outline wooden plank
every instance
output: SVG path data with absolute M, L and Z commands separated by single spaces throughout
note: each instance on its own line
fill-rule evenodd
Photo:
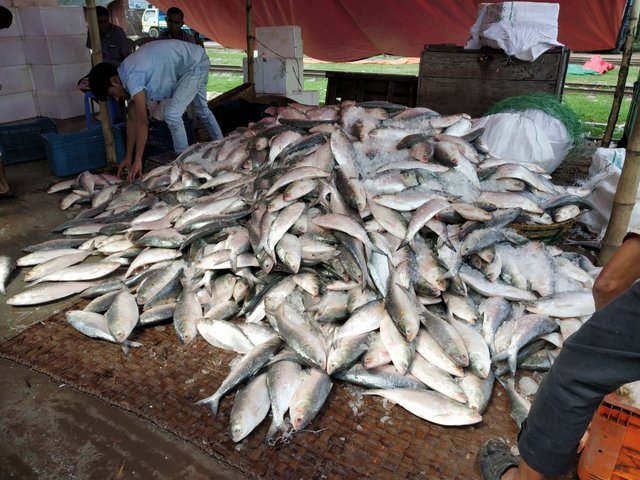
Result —
M 498 101 L 508 97 L 537 92 L 555 93 L 556 83 L 551 81 L 515 81 L 486 82 L 470 81 L 465 79 L 429 78 L 427 82 L 419 82 L 416 105 L 430 108 L 442 114 L 461 113 L 467 113 L 473 117 L 483 116 L 489 108 Z
M 375 74 L 342 72 L 327 72 L 326 75 L 328 79 L 327 92 L 325 99 L 325 104 L 334 104 L 342 100 L 371 101 L 387 101 L 409 106 L 415 106 L 415 94 L 417 90 L 417 77 L 409 75 Z
M 561 53 L 546 53 L 542 55 L 534 62 L 526 62 L 507 56 L 503 51 L 462 51 L 454 53 L 424 51 L 422 55 L 419 78 L 451 78 L 480 79 L 484 81 L 493 79 L 500 80 L 557 81 L 561 72 L 559 68 L 566 56 Z M 564 75 L 559 78 L 564 79 Z

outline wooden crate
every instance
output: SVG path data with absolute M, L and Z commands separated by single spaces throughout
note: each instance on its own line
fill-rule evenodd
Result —
M 561 99 L 569 57 L 569 49 L 557 48 L 546 52 L 533 62 L 526 62 L 507 56 L 505 51 L 487 48 L 476 50 L 466 50 L 461 47 L 446 45 L 431 45 L 425 47 L 421 57 L 418 82 L 417 105 L 430 108 L 442 114 L 467 113 L 474 117 L 483 116 L 489 108 L 498 101 L 508 97 L 538 92 L 550 93 Z
M 410 75 L 376 74 L 364 73 L 334 72 L 325 72 L 328 79 L 325 104 L 330 105 L 338 103 L 343 100 L 370 101 L 386 101 L 411 107 L 415 107 L 418 81 L 417 77 Z

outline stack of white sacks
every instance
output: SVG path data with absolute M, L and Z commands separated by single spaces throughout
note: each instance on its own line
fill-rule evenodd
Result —
M 77 81 L 88 73 L 91 67 L 89 50 L 85 46 L 87 29 L 82 7 L 32 6 L 21 6 L 17 1 L 18 7 L 9 7 L 14 16 L 12 26 L 0 32 L 0 123 L 22 120 L 39 116 L 64 119 L 84 114 L 84 102 L 83 95 L 77 88 Z

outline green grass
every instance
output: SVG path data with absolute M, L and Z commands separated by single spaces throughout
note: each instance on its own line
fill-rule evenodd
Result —
M 564 93 L 563 102 L 572 108 L 583 122 L 583 133 L 590 138 L 601 138 L 607 122 L 614 94 L 607 93 L 599 94 L 575 93 Z M 363 64 L 350 63 L 344 64 L 306 62 L 305 70 L 316 70 L 360 72 L 411 75 L 418 75 L 419 65 L 415 64 L 403 65 Z M 209 76 L 208 92 L 223 93 L 243 83 L 242 75 L 234 74 L 220 74 L 216 73 Z M 212 65 L 220 65 L 241 66 L 245 55 L 243 51 L 226 49 L 207 49 Z M 589 76 L 567 75 L 566 82 L 572 83 L 593 84 L 615 86 L 618 80 L 619 68 L 615 69 L 600 76 Z M 327 79 L 316 77 L 305 78 L 305 90 L 317 90 L 322 104 L 326 95 Z M 622 105 L 614 134 L 614 139 L 620 139 L 630 106 L 630 96 L 626 96 Z M 640 67 L 630 67 L 626 84 L 631 87 L 638 77 Z M 381 55 L 373 58 L 395 59 L 400 57 Z
M 574 110 L 583 123 L 583 131 L 584 135 L 590 138 L 602 138 L 610 112 L 613 99 L 613 95 L 605 94 L 599 94 L 595 95 L 578 93 L 565 93 L 563 96 L 563 102 Z M 629 97 L 625 97 L 621 106 L 613 137 L 617 139 L 621 138 L 631 101 Z

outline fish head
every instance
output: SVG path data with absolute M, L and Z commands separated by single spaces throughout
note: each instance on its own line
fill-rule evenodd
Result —
M 247 429 L 242 427 L 242 425 L 238 424 L 234 424 L 230 426 L 230 431 L 232 439 L 235 443 L 236 443 L 240 441 L 246 437 L 248 433 Z
M 114 338 L 118 343 L 122 343 L 128 338 L 129 334 L 126 330 L 121 327 L 118 326 L 112 331 L 111 332 Z

